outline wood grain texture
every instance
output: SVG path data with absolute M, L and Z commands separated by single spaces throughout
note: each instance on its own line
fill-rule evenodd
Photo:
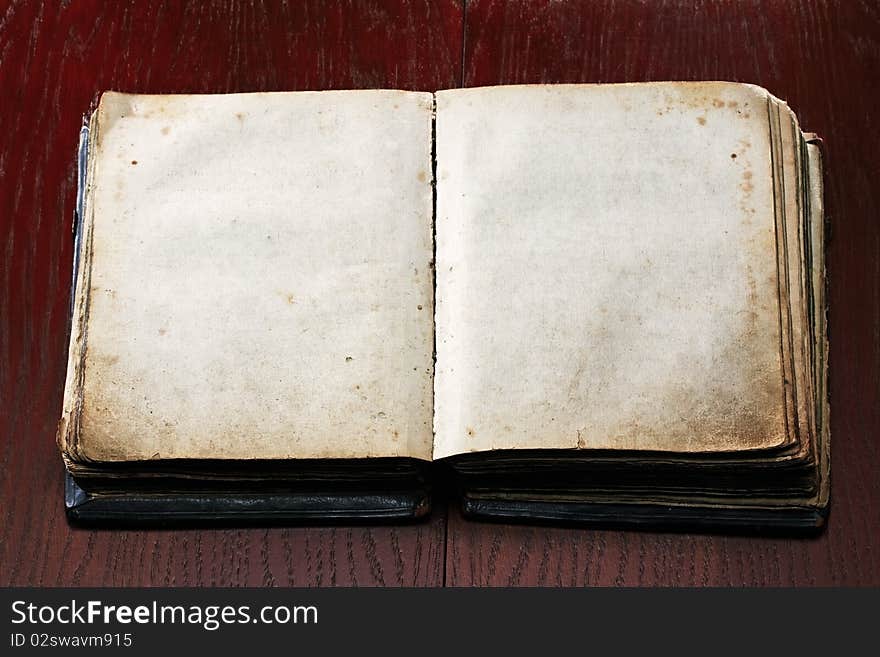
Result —
M 0 84 L 4 90 L 0 119 L 4 138 L 0 145 L 0 316 L 0 523 L 0 585 L 246 585 L 441 584 L 443 573 L 445 513 L 442 507 L 428 522 L 411 526 L 170 531 L 88 531 L 69 528 L 62 509 L 62 466 L 54 441 L 64 376 L 72 247 L 71 226 L 75 189 L 75 146 L 82 115 L 93 107 L 101 91 L 109 89 L 148 93 L 249 91 L 381 87 L 427 90 L 457 85 L 460 74 L 462 7 L 456 0 L 409 2 L 391 0 L 359 3 L 317 0 L 309 2 L 0 2 Z
M 504 3 L 499 0 L 467 0 L 463 85 L 718 79 L 758 83 L 792 104 L 805 130 L 815 131 L 826 140 L 826 201 L 833 235 L 829 246 L 832 432 L 832 512 L 826 532 L 817 539 L 781 539 L 661 534 L 476 524 L 450 513 L 446 583 L 457 585 L 559 584 L 584 585 L 875 585 L 880 583 L 880 231 L 876 208 L 880 206 L 880 138 L 873 122 L 880 99 L 880 8 L 877 2 L 684 0 L 650 2 L 615 0 Z
M 183 3 L 169 2 L 0 2 L 0 130 L 0 367 L 0 585 L 303 585 L 388 584 L 438 585 L 447 584 L 738 584 L 751 585 L 880 584 L 880 226 L 875 208 L 880 207 L 880 137 L 870 126 L 880 101 L 880 8 L 873 1 L 564 1 L 551 3 L 467 0 L 465 22 L 459 1 Z M 467 85 L 531 82 L 601 82 L 661 79 L 731 79 L 760 83 L 791 103 L 806 129 L 820 133 L 827 141 L 827 200 L 833 231 L 829 254 L 831 284 L 833 497 L 830 526 L 819 539 L 799 540 L 601 531 L 472 523 L 439 506 L 428 523 L 412 526 L 158 531 L 88 531 L 69 528 L 62 513 L 61 464 L 53 441 L 64 376 L 71 249 L 70 221 L 74 202 L 74 147 L 81 118 L 104 89 L 151 92 L 247 91 L 364 87 L 396 87 L 427 90 L 458 86 L 463 77 Z

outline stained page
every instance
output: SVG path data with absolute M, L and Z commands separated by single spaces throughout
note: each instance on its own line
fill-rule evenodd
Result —
M 432 292 L 431 94 L 390 91 L 361 91 L 200 96 L 135 96 L 105 93 L 98 111 L 87 202 L 92 251 L 87 280 L 89 286 L 79 452 L 85 458 L 107 460 L 194 458 L 284 458 L 402 456 L 431 458 Z
M 480 88 L 437 93 L 437 358 L 435 380 L 435 457 L 493 449 L 621 449 L 702 452 L 763 448 L 782 444 L 786 438 L 773 188 L 769 151 L 768 94 L 757 87 L 725 83 L 662 83 L 638 85 L 576 85 Z

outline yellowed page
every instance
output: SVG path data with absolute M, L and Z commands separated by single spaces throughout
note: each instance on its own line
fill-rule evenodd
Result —
M 725 83 L 662 83 L 638 85 L 500 87 L 437 92 L 437 357 L 435 381 L 435 457 L 492 449 L 593 448 L 704 452 L 770 447 L 785 442 L 777 271 L 767 93 L 755 87 Z
M 431 94 L 393 91 L 360 91 L 199 96 L 134 96 L 105 93 L 98 111 L 96 148 L 87 201 L 93 246 L 78 454 L 87 459 L 110 460 L 201 458 L 227 459 L 398 456 L 431 458 L 432 292 Z

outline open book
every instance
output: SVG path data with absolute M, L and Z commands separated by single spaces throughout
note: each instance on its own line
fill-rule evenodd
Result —
M 822 525 L 830 489 L 821 163 L 816 137 L 802 134 L 788 106 L 757 86 L 724 82 L 647 84 L 510 86 L 420 93 L 388 90 L 166 96 L 105 93 L 82 134 L 74 293 L 67 379 L 58 438 L 68 471 L 67 503 L 71 518 L 90 520 L 401 518 L 428 513 L 434 460 L 450 465 L 465 512 L 478 516 L 639 523 L 814 527 Z

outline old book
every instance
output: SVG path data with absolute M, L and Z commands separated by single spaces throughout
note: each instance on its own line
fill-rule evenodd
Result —
M 644 524 L 811 528 L 823 525 L 829 498 L 829 439 L 821 155 L 817 137 L 802 133 L 789 106 L 759 87 L 734 82 L 490 87 L 421 93 L 387 90 L 172 96 L 105 94 L 82 133 L 72 324 L 67 379 L 58 439 L 68 471 L 67 504 L 71 518 L 94 521 L 289 520 L 417 517 L 429 512 L 434 462 L 448 465 L 465 512 L 476 516 Z

